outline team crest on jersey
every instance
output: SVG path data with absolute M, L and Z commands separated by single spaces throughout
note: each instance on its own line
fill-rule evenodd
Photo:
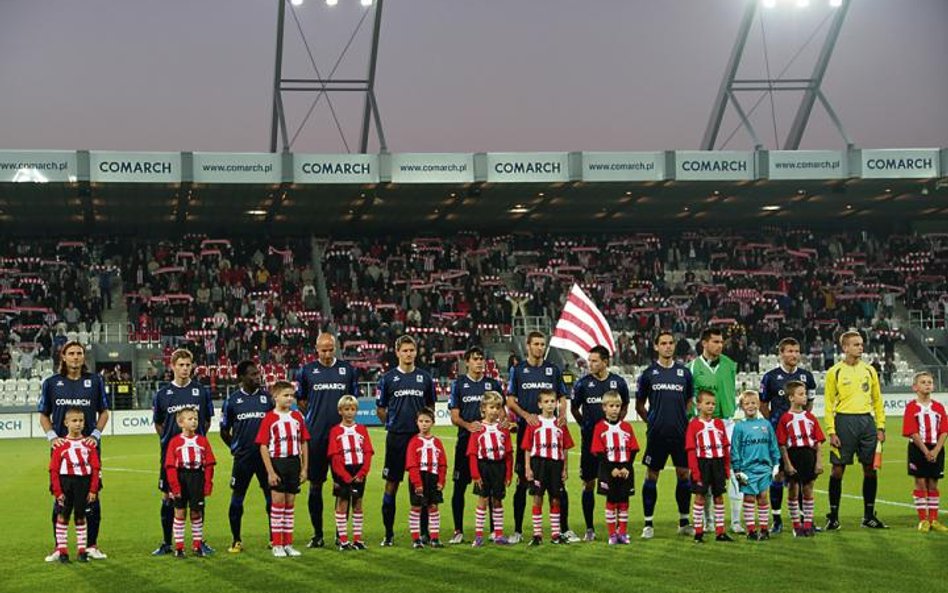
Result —
M 198 388 L 192 388 L 192 390 L 191 395 L 196 397 L 200 395 L 200 392 Z
M 260 401 L 262 404 L 266 404 L 267 402 L 267 398 L 265 395 L 261 395 L 260 397 Z
M 609 386 L 610 384 L 610 389 L 617 389 L 617 381 L 613 380 L 611 380 Z
M 422 383 L 423 381 L 423 377 L 420 375 L 416 375 L 416 382 L 418 383 Z
M 676 373 L 678 377 L 683 377 L 683 369 L 677 369 L 677 371 Z M 657 375 L 657 372 L 656 373 Z
M 342 367 L 339 367 L 339 375 L 344 376 L 346 375 L 346 368 Z
M 548 376 L 552 376 L 553 372 L 553 369 L 551 368 L 546 368 L 545 370 L 545 374 Z
M 863 392 L 868 393 L 870 389 L 869 383 L 868 380 L 862 384 L 861 387 Z
M 91 379 L 85 379 L 83 385 L 86 388 L 90 388 L 92 387 L 92 383 Z

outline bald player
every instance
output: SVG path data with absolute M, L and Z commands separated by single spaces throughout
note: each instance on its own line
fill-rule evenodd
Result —
M 310 484 L 308 508 L 313 528 L 313 535 L 308 545 L 311 549 L 325 546 L 323 535 L 323 517 L 324 507 L 322 489 L 327 477 L 329 465 L 328 450 L 330 429 L 341 422 L 337 403 L 345 395 L 360 396 L 356 369 L 350 363 L 336 358 L 336 340 L 330 333 L 321 333 L 316 339 L 317 360 L 302 367 L 296 377 L 298 406 L 306 421 L 310 434 L 308 471 Z

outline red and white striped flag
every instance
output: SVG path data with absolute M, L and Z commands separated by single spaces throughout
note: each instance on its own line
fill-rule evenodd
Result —
M 578 285 L 574 284 L 571 289 L 560 317 L 556 325 L 549 346 L 571 351 L 583 358 L 587 358 L 590 349 L 598 345 L 605 346 L 612 355 L 616 350 L 611 329 L 605 317 Z

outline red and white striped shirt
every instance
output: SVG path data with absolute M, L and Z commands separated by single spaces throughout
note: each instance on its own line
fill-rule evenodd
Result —
M 364 426 L 356 424 L 348 427 L 340 424 L 335 426 L 330 430 L 327 454 L 330 458 L 335 455 L 340 456 L 340 461 L 345 465 L 363 465 L 367 453 L 371 454 L 374 451 L 367 431 Z
M 779 445 L 789 448 L 797 448 L 801 447 L 812 448 L 825 441 L 825 437 L 817 419 L 813 414 L 807 411 L 800 412 L 787 412 L 781 417 L 777 427 L 777 440 Z
M 686 451 L 694 451 L 697 459 L 708 459 L 725 458 L 730 446 L 724 423 L 721 419 L 704 420 L 700 418 L 694 418 L 688 425 L 685 442 Z
M 590 452 L 595 455 L 605 455 L 606 460 L 613 463 L 629 463 L 632 459 L 632 455 L 640 449 L 632 427 L 630 423 L 623 421 L 612 424 L 605 420 L 601 420 L 595 427 L 590 448 Z
M 948 416 L 944 407 L 940 402 L 932 400 L 928 405 L 922 405 L 917 401 L 913 401 L 907 404 L 903 418 L 903 436 L 909 437 L 917 433 L 924 444 L 931 446 L 936 445 L 940 434 L 948 432 Z
M 538 426 L 527 425 L 523 438 L 522 448 L 530 452 L 531 457 L 538 457 L 561 461 L 565 459 L 566 451 L 575 445 L 567 427 L 557 425 L 557 418 L 545 418 L 540 416 Z
M 280 413 L 275 410 L 270 410 L 261 422 L 255 442 L 259 445 L 267 446 L 271 458 L 283 458 L 299 456 L 302 450 L 302 443 L 310 440 L 310 435 L 307 429 L 303 416 L 296 410 L 284 413 Z
M 478 460 L 502 461 L 512 453 L 510 434 L 508 430 L 500 428 L 498 424 L 490 424 L 484 423 L 482 430 L 471 435 L 466 454 L 469 456 L 474 455 Z
M 167 446 L 165 458 L 165 468 L 172 467 L 179 469 L 187 469 L 192 470 L 201 469 L 216 463 L 209 441 L 203 435 L 195 435 L 191 437 L 187 437 L 182 434 L 178 434 L 171 439 Z
M 422 485 L 421 474 L 424 472 L 438 475 L 438 484 L 443 485 L 445 480 L 447 469 L 447 458 L 445 450 L 440 440 L 433 435 L 426 437 L 417 434 L 409 441 L 406 459 L 406 468 L 409 472 L 410 481 L 415 488 Z
M 97 492 L 99 487 L 100 463 L 97 448 L 93 445 L 86 445 L 82 439 L 73 440 L 67 438 L 64 443 L 53 450 L 49 467 L 51 483 L 54 496 L 60 496 L 62 492 L 60 476 L 91 476 L 90 492 Z

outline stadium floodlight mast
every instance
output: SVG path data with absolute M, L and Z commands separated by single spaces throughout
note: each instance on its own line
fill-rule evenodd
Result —
M 735 42 L 721 84 L 717 93 L 701 144 L 702 150 L 715 150 L 724 115 L 728 105 L 733 105 L 743 127 L 751 137 L 756 149 L 764 149 L 763 145 L 749 118 L 753 111 L 768 94 L 772 97 L 774 92 L 804 92 L 790 129 L 783 142 L 783 150 L 795 150 L 799 147 L 814 105 L 818 100 L 825 110 L 848 148 L 854 146 L 821 88 L 826 70 L 848 10 L 851 0 L 824 0 L 833 11 L 827 33 L 809 78 L 783 78 L 782 73 L 773 78 L 768 74 L 766 78 L 738 78 L 738 73 L 745 49 L 748 36 L 759 6 L 773 10 L 780 4 L 791 4 L 797 8 L 807 8 L 812 2 L 807 0 L 745 0 L 745 9 Z M 753 92 L 762 93 L 750 111 L 746 111 L 736 96 L 740 92 Z M 776 114 L 774 112 L 775 148 L 781 148 L 776 132 Z
M 293 143 L 305 126 L 313 110 L 324 97 L 328 103 L 343 143 L 350 152 L 342 127 L 335 115 L 330 94 L 355 92 L 364 93 L 363 113 L 358 152 L 368 153 L 369 136 L 373 123 L 380 151 L 388 152 L 375 93 L 375 85 L 383 0 L 359 0 L 360 5 L 367 9 L 374 7 L 374 20 L 367 76 L 363 79 L 340 79 L 334 77 L 335 70 L 345 55 L 368 13 L 363 16 L 331 72 L 325 77 L 320 72 L 296 15 L 295 8 L 303 6 L 305 0 L 277 0 L 278 12 L 271 123 L 270 152 L 289 152 Z M 290 4 L 294 19 L 299 30 L 314 70 L 315 77 L 283 79 L 285 15 L 287 2 Z M 309 109 L 292 138 L 287 129 L 283 96 L 287 92 L 316 93 Z M 326 5 L 332 7 L 338 5 L 338 0 L 325 0 Z

